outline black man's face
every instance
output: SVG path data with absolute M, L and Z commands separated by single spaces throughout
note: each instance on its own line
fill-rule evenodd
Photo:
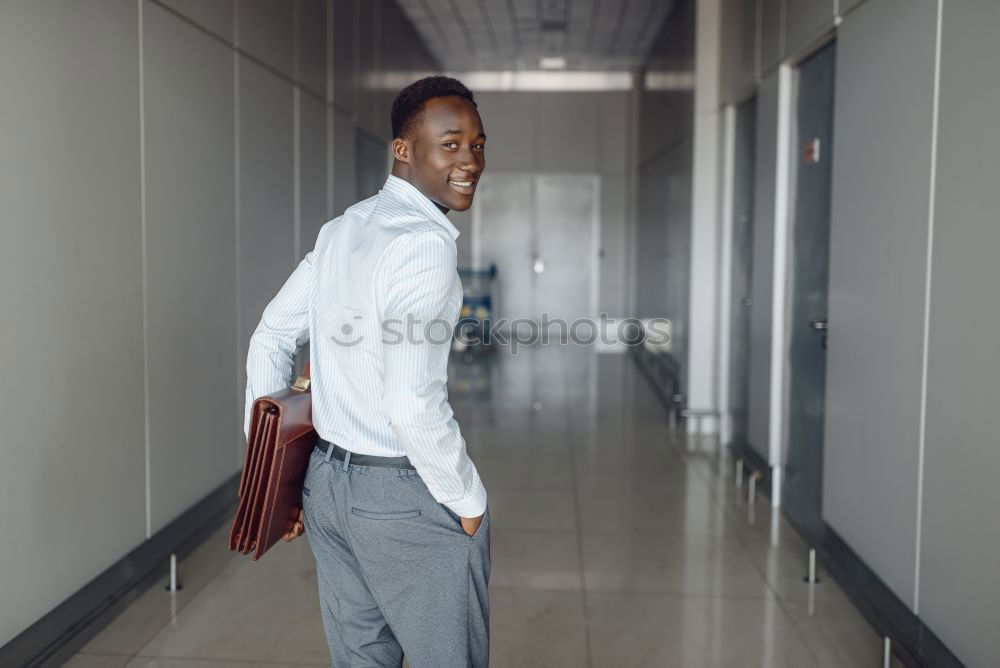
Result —
M 480 117 L 474 104 L 460 97 L 438 97 L 427 100 L 408 140 L 411 146 L 410 174 L 414 185 L 425 195 L 440 206 L 448 210 L 464 211 L 471 207 L 478 182 L 485 167 L 485 135 Z

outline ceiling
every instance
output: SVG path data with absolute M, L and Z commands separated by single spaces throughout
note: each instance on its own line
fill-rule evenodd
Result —
M 559 69 L 593 71 L 631 71 L 641 66 L 667 15 L 674 4 L 673 0 L 397 0 L 444 69 L 455 72 L 487 70 L 524 70 Z M 542 65 L 542 58 L 554 59 Z

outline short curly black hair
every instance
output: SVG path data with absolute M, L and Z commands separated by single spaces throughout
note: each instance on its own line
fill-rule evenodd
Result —
M 414 123 L 422 112 L 424 104 L 427 100 L 437 97 L 458 97 L 467 100 L 476 106 L 473 94 L 467 87 L 458 80 L 447 76 L 429 76 L 414 82 L 406 87 L 398 94 L 393 103 L 391 113 L 391 119 L 393 138 L 400 138 L 411 130 Z

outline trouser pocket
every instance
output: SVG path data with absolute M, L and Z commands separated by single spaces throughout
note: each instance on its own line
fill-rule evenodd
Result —
M 384 512 L 367 510 L 355 507 L 351 507 L 352 514 L 363 518 L 375 520 L 399 520 L 415 518 L 421 515 L 421 510 L 394 511 Z

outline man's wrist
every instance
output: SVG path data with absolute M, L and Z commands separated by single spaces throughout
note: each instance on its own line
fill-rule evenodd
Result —
M 477 479 L 477 484 L 473 492 L 464 498 L 453 502 L 449 502 L 444 504 L 453 512 L 460 517 L 473 518 L 478 517 L 484 514 L 487 506 L 487 496 L 485 488 L 480 480 Z

